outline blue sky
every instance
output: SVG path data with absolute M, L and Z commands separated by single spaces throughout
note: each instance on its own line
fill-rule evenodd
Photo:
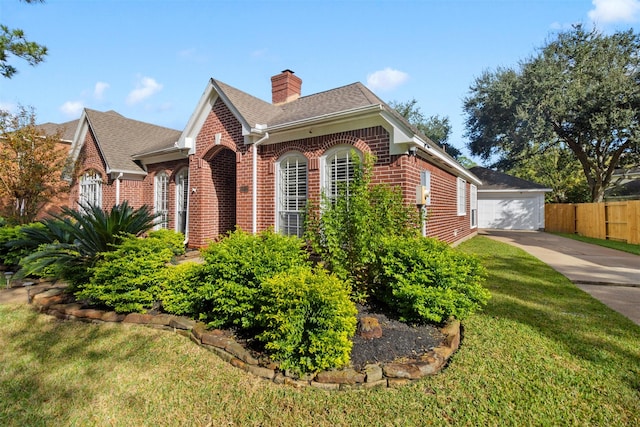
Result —
M 637 27 L 640 20 L 640 0 L 448 0 L 397 1 L 331 0 L 270 1 L 88 0 L 48 0 L 43 4 L 28 4 L 15 0 L 0 0 L 0 23 L 24 30 L 29 39 L 46 45 L 50 51 L 45 62 L 33 68 L 17 58 L 11 62 L 20 70 L 12 79 L 0 78 L 0 108 L 15 111 L 17 104 L 35 107 L 38 121 L 59 123 L 78 118 L 84 106 L 102 111 L 114 110 L 127 117 L 181 130 L 190 117 L 208 81 L 212 77 L 265 100 L 271 102 L 270 77 L 288 68 L 303 80 L 303 96 L 361 81 L 385 101 L 405 101 L 415 98 L 424 114 L 448 116 L 454 129 L 449 142 L 461 149 L 465 146 L 462 102 L 475 78 L 485 70 L 513 66 L 530 56 L 558 31 L 579 23 L 607 32 Z

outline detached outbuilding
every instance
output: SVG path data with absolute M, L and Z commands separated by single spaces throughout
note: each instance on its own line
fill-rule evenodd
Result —
M 534 230 L 545 229 L 545 193 L 553 191 L 551 189 L 539 184 L 512 176 L 483 167 L 475 166 L 469 170 L 483 182 L 477 189 L 478 205 L 478 228 L 517 230 Z

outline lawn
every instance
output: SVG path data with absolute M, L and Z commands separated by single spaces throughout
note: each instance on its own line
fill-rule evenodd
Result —
M 0 306 L 0 425 L 109 425 L 318 426 L 515 425 L 640 425 L 640 328 L 574 286 L 562 276 L 519 249 L 478 236 L 460 246 L 462 250 L 480 255 L 489 271 L 488 285 L 493 297 L 484 311 L 465 320 L 463 345 L 442 373 L 401 388 L 346 392 L 327 392 L 311 388 L 297 389 L 261 380 L 232 367 L 180 335 L 142 327 L 61 322 L 19 306 Z
M 626 252 L 631 253 L 636 255 L 640 255 L 640 245 L 636 244 L 631 244 L 624 242 L 613 240 L 609 240 L 593 238 L 571 233 L 552 233 L 560 236 L 584 242 L 601 246 Z

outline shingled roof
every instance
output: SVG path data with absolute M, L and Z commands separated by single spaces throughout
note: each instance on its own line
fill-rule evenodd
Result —
M 74 120 L 58 124 L 50 122 L 45 123 L 37 125 L 36 128 L 44 135 L 53 135 L 60 131 L 61 140 L 65 142 L 72 142 L 78 125 L 79 119 Z
M 539 184 L 503 173 L 479 166 L 475 166 L 468 169 L 484 183 L 478 187 L 479 190 L 490 191 L 495 191 L 518 190 L 522 191 L 541 190 L 551 191 L 551 189 Z
M 138 171 L 143 172 L 142 168 L 132 160 L 132 154 L 154 150 L 173 145 L 179 139 L 180 131 L 127 118 L 114 111 L 102 112 L 85 108 L 86 118 L 105 159 L 108 169 L 118 171 Z

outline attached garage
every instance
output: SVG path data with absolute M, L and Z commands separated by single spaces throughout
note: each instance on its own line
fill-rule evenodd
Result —
M 482 167 L 474 167 L 469 170 L 483 182 L 477 190 L 478 212 L 478 228 L 517 230 L 535 230 L 544 229 L 544 215 L 545 193 L 552 190 L 536 183 L 518 178 Z

